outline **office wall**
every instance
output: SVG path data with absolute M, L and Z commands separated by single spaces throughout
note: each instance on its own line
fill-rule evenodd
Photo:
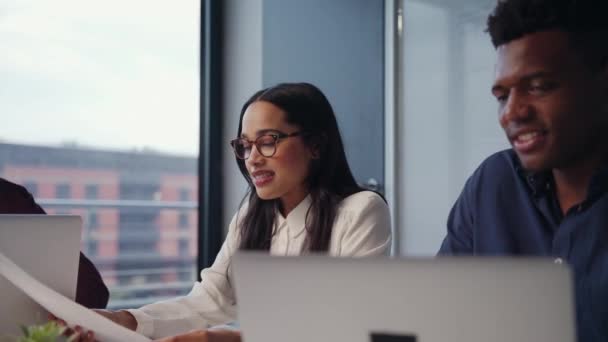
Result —
M 383 75 L 384 61 L 384 0 L 264 0 L 263 45 L 263 82 L 266 87 L 281 82 L 311 82 L 324 92 L 334 109 L 344 143 L 349 164 L 356 179 L 360 184 L 377 184 L 377 189 L 384 191 L 384 128 L 383 121 L 384 79 Z
M 396 162 L 400 186 L 398 190 L 400 200 L 397 211 L 400 233 L 400 254 L 405 255 L 435 255 L 446 232 L 447 217 L 467 178 L 486 157 L 509 146 L 498 123 L 496 103 L 490 92 L 493 77 L 495 53 L 488 36 L 484 31 L 485 18 L 494 4 L 489 0 L 463 2 L 463 6 L 456 6 L 449 0 L 429 1 L 404 1 L 404 32 L 401 42 L 401 71 L 399 76 L 402 87 L 396 95 L 400 100 L 399 153 Z
M 222 180 L 224 192 L 223 196 L 224 200 L 224 225 L 226 229 L 246 190 L 246 184 L 235 163 L 234 156 L 228 141 L 236 135 L 240 110 L 243 103 L 256 91 L 262 88 L 262 0 L 224 0 L 224 32 L 223 87 L 222 91 L 223 95 L 223 138 L 225 142 L 223 153 L 223 164 L 224 176 Z

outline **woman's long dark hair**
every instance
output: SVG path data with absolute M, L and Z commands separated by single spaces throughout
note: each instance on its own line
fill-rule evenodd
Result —
M 283 83 L 257 92 L 243 105 L 240 115 L 237 137 L 241 135 L 243 116 L 250 104 L 257 101 L 269 102 L 286 112 L 286 121 L 290 124 L 298 126 L 306 135 L 302 136 L 303 142 L 310 147 L 319 151 L 319 158 L 311 160 L 308 179 L 306 180 L 312 201 L 306 220 L 307 235 L 305 248 L 314 252 L 328 250 L 338 205 L 345 197 L 363 190 L 356 182 L 348 165 L 341 137 L 333 109 L 324 94 L 316 87 L 307 83 Z M 276 219 L 275 215 L 280 205 L 280 199 L 264 200 L 259 198 L 248 172 L 244 160 L 236 159 L 239 168 L 249 185 L 248 193 L 242 201 L 248 200 L 248 208 L 240 225 L 240 248 L 247 250 L 269 250 L 273 234 L 273 227 Z

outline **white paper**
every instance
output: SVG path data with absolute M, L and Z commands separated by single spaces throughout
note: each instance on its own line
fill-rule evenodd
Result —
M 122 342 L 126 341 L 139 342 L 151 341 L 146 337 L 119 325 L 87 308 L 84 307 L 41 283 L 24 271 L 0 252 L 0 274 L 54 315 L 66 321 L 69 326 L 73 326 L 78 325 L 86 329 L 93 331 L 95 335 L 95 339 L 101 342 Z

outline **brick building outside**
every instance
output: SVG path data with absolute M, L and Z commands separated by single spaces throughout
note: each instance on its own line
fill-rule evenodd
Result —
M 197 231 L 197 201 L 198 197 L 197 158 L 164 154 L 148 151 L 109 151 L 72 147 L 51 147 L 0 143 L 0 177 L 25 186 L 48 214 L 70 214 L 79 215 L 83 218 L 82 237 L 82 250 L 97 266 L 110 290 L 110 309 L 137 307 L 150 302 L 185 294 L 189 291 L 196 277 Z

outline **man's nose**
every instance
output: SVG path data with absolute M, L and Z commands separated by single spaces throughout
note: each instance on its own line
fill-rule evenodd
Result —
M 520 121 L 528 119 L 531 115 L 531 106 L 525 96 L 516 91 L 512 90 L 511 91 L 508 98 L 506 103 L 502 109 L 500 115 L 500 123 L 504 126 L 510 122 L 515 121 Z

